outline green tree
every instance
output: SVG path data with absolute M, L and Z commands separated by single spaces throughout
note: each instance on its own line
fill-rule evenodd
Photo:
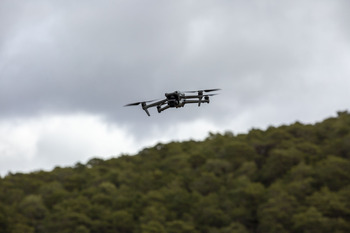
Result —
M 219 177 L 222 176 L 224 176 L 231 171 L 231 169 L 232 165 L 228 162 L 224 160 L 220 159 L 209 159 L 204 166 L 204 168 L 207 172 L 212 173 Z
M 203 196 L 195 203 L 194 208 L 192 215 L 200 232 L 204 232 L 208 228 L 220 228 L 228 225 L 229 221 L 229 215 L 225 214 L 224 210 L 220 204 L 221 200 L 217 193 L 212 193 L 206 196 Z
M 292 167 L 296 165 L 303 160 L 303 154 L 299 151 L 297 150 L 293 147 L 285 149 L 279 149 L 273 150 L 270 154 L 261 170 L 261 178 L 260 178 L 264 183 L 265 184 L 269 184 L 273 183 L 276 178 L 279 178 L 286 174 Z
M 145 224 L 152 221 L 156 221 L 163 224 L 165 223 L 168 212 L 166 208 L 162 205 L 153 203 L 153 204 L 144 208 L 142 215 L 140 219 L 140 222 Z
M 22 232 L 29 233 L 35 233 L 35 228 L 26 224 L 20 223 L 15 224 L 12 228 L 12 229 L 11 233 L 24 233 Z
M 233 168 L 237 168 L 242 165 L 245 161 L 250 161 L 254 160 L 257 156 L 256 152 L 255 152 L 254 148 L 247 143 L 242 141 L 232 141 L 230 142 L 222 145 L 222 151 L 219 153 L 223 156 L 221 157 L 224 158 L 231 162 Z
M 219 228 L 213 228 L 209 229 L 209 233 L 233 233 L 231 232 L 238 233 L 249 233 L 250 231 L 242 224 L 238 222 L 234 222 L 229 225 L 229 226 L 218 229 Z
M 252 180 L 256 178 L 256 173 L 257 175 L 258 168 L 255 162 L 253 161 L 246 161 L 248 162 L 244 162 L 234 173 L 235 176 L 245 176 Z
M 62 232 L 67 233 L 74 232 L 78 226 L 84 226 L 89 229 L 92 224 L 91 218 L 89 216 L 91 209 L 91 204 L 87 198 L 82 196 L 77 196 L 77 197 L 66 199 L 58 204 L 56 204 L 50 212 L 45 219 L 45 226 L 46 232 Z
M 77 233 L 90 233 L 90 231 L 87 227 L 83 225 L 80 225 L 76 227 L 74 232 Z
M 254 129 L 247 134 L 211 134 L 203 141 L 173 142 L 165 144 L 160 143 L 154 146 L 143 150 L 134 156 L 124 155 L 107 160 L 91 159 L 86 165 L 78 163 L 72 167 L 61 168 L 57 167 L 51 172 L 38 171 L 27 174 L 9 174 L 0 180 L 0 232 L 31 232 L 36 233 L 53 232 L 68 233 L 72 232 L 91 233 L 138 232 L 191 232 L 218 233 L 237 232 L 241 233 L 254 232 L 260 233 L 271 232 L 281 233 L 294 232 L 332 232 L 341 233 L 350 232 L 350 160 L 349 156 L 350 116 L 349 112 L 340 112 L 337 117 L 330 118 L 314 125 L 304 125 L 298 122 L 289 126 L 269 127 L 266 131 Z
M 21 203 L 19 204 L 20 212 L 27 218 L 30 223 L 34 224 L 38 221 L 44 219 L 47 213 L 47 209 L 43 203 L 41 196 L 35 195 L 30 195 L 25 197 Z
M 41 194 L 43 201 L 46 207 L 50 209 L 56 204 L 62 201 L 67 195 L 68 197 L 68 192 L 63 188 L 62 184 L 56 181 L 53 182 L 49 183 L 48 183 L 41 186 L 40 189 L 39 193 Z
M 212 173 L 204 172 L 201 175 L 194 179 L 193 183 L 191 184 L 191 188 L 196 191 L 202 194 L 203 195 L 207 195 L 210 193 L 215 192 L 220 188 L 221 184 L 221 180 Z
M 188 161 L 190 164 L 192 169 L 196 169 L 200 167 L 204 164 L 205 164 L 206 160 L 206 157 L 202 154 L 194 153 L 196 154 L 190 155 L 189 159 L 188 157 Z
M 133 216 L 128 212 L 123 210 L 119 210 L 112 213 L 111 217 L 113 223 L 112 228 L 114 232 L 121 232 L 126 233 L 133 232 L 135 225 L 133 218 Z
M 6 207 L 2 204 L 0 202 L 0 228 L 3 233 L 6 233 L 10 232 L 10 228 L 9 217 L 7 214 Z
M 141 232 L 144 233 L 165 233 L 166 231 L 164 226 L 160 223 L 156 221 L 152 221 L 145 223 L 141 225 Z
M 294 225 L 293 223 L 294 228 L 297 232 L 318 233 L 327 233 L 332 232 L 330 226 L 332 225 L 330 219 L 326 217 L 324 217 L 315 207 L 311 207 L 304 212 L 296 214 L 293 217 Z
M 169 233 L 193 233 L 197 232 L 194 227 L 192 223 L 181 221 L 183 220 L 174 220 L 176 221 L 167 222 L 166 227 L 166 232 Z
M 323 215 L 332 218 L 340 218 L 350 216 L 350 210 L 346 204 L 346 198 L 335 192 L 331 192 L 328 188 L 329 187 L 324 187 L 318 192 L 316 192 L 311 196 L 307 198 L 307 203 L 312 206 L 316 207 Z
M 231 219 L 238 221 L 244 225 L 249 228 L 256 228 L 257 214 L 257 207 L 263 202 L 265 193 L 265 187 L 260 183 L 250 181 L 248 177 L 244 176 L 240 176 L 237 178 L 232 180 L 229 184 L 229 189 L 227 192 L 227 198 L 231 201 L 227 204 L 231 208 L 226 210 Z M 221 197 L 220 200 L 225 199 Z
M 342 187 L 349 185 L 350 185 L 350 161 L 343 158 L 338 157 L 334 156 L 328 156 L 327 158 L 317 163 L 315 169 L 317 178 L 320 186 L 326 186 L 331 190 L 338 190 Z
M 290 226 L 293 224 L 292 220 L 292 216 L 296 213 L 298 207 L 298 203 L 296 199 L 292 196 L 287 193 L 283 190 L 283 186 L 280 184 L 274 184 L 274 186 L 270 189 L 267 201 L 259 206 L 258 211 L 258 218 L 259 224 L 258 228 L 259 232 L 267 232 L 274 233 L 289 232 Z
M 91 224 L 91 220 L 86 214 L 82 213 L 75 212 L 70 210 L 58 210 L 58 208 L 55 212 L 50 215 L 46 221 L 45 228 L 46 232 L 58 232 L 71 233 L 75 233 L 77 229 L 78 228 L 82 229 L 82 225 L 83 226 L 88 229 L 90 228 Z
M 291 168 L 287 174 L 284 180 L 285 186 L 286 191 L 298 199 L 298 201 L 302 201 L 313 192 L 316 191 L 314 187 L 316 182 L 315 177 L 315 172 L 312 166 L 308 165 L 303 162 L 302 162 L 297 165 Z

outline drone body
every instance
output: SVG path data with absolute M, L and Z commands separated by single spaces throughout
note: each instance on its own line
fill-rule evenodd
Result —
M 124 106 L 135 106 L 141 104 L 142 109 L 145 111 L 148 116 L 150 116 L 148 109 L 149 108 L 153 107 L 157 107 L 158 113 L 160 113 L 165 110 L 169 108 L 178 108 L 183 107 L 187 104 L 194 103 L 198 103 L 198 107 L 199 106 L 203 103 L 210 103 L 209 96 L 217 95 L 215 94 L 205 94 L 203 93 L 209 92 L 221 90 L 222 89 L 206 89 L 208 90 L 188 91 L 183 92 L 177 91 L 176 91 L 169 93 L 165 93 L 165 99 L 161 100 L 141 101 L 142 102 L 131 103 Z M 186 95 L 186 93 L 196 93 L 198 94 Z M 149 103 L 151 104 L 146 104 Z

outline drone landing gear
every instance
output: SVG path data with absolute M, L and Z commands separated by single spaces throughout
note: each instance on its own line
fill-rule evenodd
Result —
M 165 110 L 171 107 L 168 105 L 162 108 L 161 106 L 157 106 L 158 113 L 160 113 Z
M 209 104 L 210 102 L 209 96 L 206 96 L 204 97 L 206 102 Z
M 142 108 L 146 113 L 149 117 L 150 115 L 150 114 L 148 110 L 147 106 L 145 102 L 142 103 Z

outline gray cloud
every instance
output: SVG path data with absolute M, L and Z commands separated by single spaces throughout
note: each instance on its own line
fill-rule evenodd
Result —
M 246 113 L 258 116 L 266 115 L 262 125 L 271 119 L 270 123 L 300 119 L 310 120 L 322 118 L 341 108 L 349 108 L 346 102 L 349 70 L 349 34 L 346 1 L 296 1 L 290 2 L 246 1 L 75 1 L 70 3 L 59 1 L 36 1 L 29 4 L 24 1 L 2 1 L 0 19 L 0 117 L 4 119 L 11 117 L 30 117 L 46 114 L 63 114 L 75 112 L 83 112 L 105 116 L 106 121 L 127 126 L 138 137 L 144 137 L 155 127 L 166 127 L 170 123 L 189 122 L 196 119 L 205 119 L 223 127 Z M 170 110 L 150 119 L 139 109 L 122 107 L 125 103 L 163 97 L 165 91 L 223 87 L 221 95 L 213 97 L 212 104 L 199 109 L 192 105 L 180 111 Z

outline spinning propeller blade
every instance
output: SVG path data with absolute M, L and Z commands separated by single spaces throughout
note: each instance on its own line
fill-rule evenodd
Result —
M 124 107 L 129 106 L 136 106 L 140 104 L 141 103 L 143 102 L 134 102 L 136 103 L 132 103 L 124 105 Z
M 205 92 L 209 92 L 222 90 L 219 88 L 215 88 L 217 89 L 210 89 L 202 90 Z
M 191 91 L 184 91 L 184 93 L 189 93 L 204 92 L 209 92 L 222 90 L 219 88 L 215 88 L 217 89 L 207 89 L 203 90 Z
M 155 100 L 143 101 L 137 102 L 124 105 L 124 107 L 129 106 L 136 106 L 140 104 L 143 104 L 156 101 L 158 99 L 153 99 Z

